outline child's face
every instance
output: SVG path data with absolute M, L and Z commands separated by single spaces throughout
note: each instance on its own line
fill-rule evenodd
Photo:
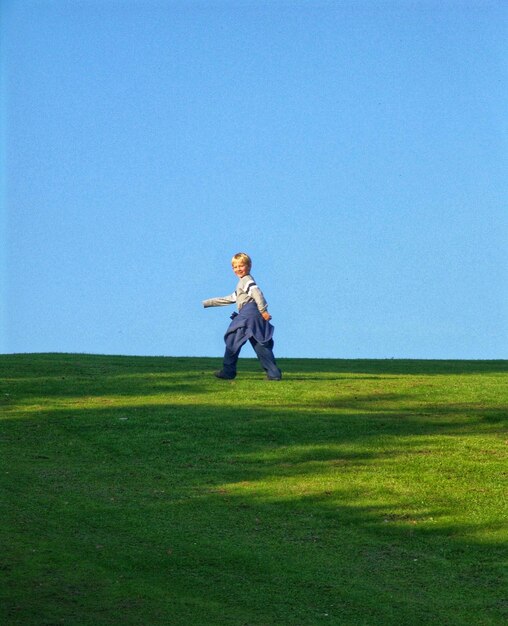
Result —
M 249 267 L 244 261 L 240 260 L 241 261 L 233 261 L 232 266 L 234 272 L 238 278 L 242 278 L 246 275 L 249 274 L 250 269 Z

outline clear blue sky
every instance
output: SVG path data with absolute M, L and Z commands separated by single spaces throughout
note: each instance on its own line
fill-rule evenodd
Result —
M 202 309 L 202 299 L 231 293 L 237 283 L 229 264 L 232 254 L 244 250 L 253 256 L 253 274 L 266 295 L 276 331 L 276 357 L 507 359 L 508 355 L 508 3 L 504 0 L 193 1 L 189 0 L 3 0 L 1 11 L 2 59 L 2 342 L 0 352 L 78 352 L 133 355 L 220 356 L 231 308 Z M 248 345 L 242 355 L 255 356 Z

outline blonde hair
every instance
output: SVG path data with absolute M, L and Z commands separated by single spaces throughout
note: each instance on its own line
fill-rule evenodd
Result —
M 235 254 L 232 259 L 232 264 L 236 261 L 243 261 L 247 267 L 248 265 L 249 271 L 252 266 L 252 262 L 250 256 L 245 253 L 242 252 Z

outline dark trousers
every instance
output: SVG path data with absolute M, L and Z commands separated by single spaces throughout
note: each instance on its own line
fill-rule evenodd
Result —
M 281 379 L 281 372 L 276 364 L 273 352 L 273 339 L 265 343 L 257 342 L 254 338 L 250 338 L 249 340 L 254 349 L 262 367 L 266 373 L 268 378 L 273 379 Z M 226 347 L 223 364 L 223 371 L 226 376 L 233 378 L 236 376 L 236 371 L 237 363 L 241 348 L 234 353 Z

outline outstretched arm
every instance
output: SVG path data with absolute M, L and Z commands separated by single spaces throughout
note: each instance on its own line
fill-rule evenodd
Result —
M 223 306 L 236 303 L 236 292 L 227 296 L 212 298 L 204 300 L 202 303 L 205 308 L 210 307 L 219 306 Z

